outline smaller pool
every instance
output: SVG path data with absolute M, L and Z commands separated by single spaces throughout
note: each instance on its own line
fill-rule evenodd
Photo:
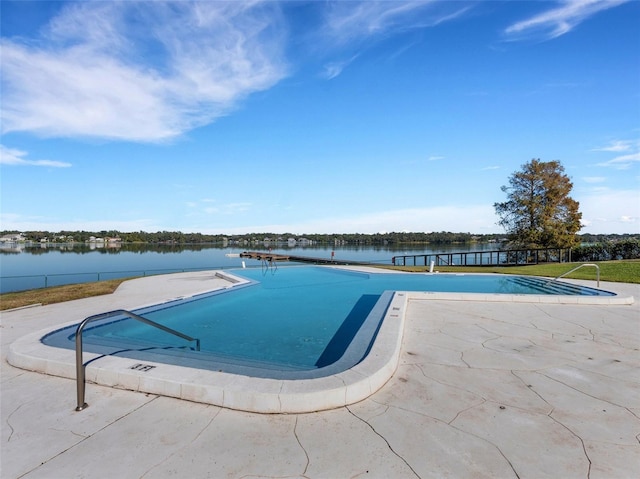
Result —
M 276 270 L 244 269 L 230 271 L 245 281 L 225 290 L 136 310 L 135 313 L 200 340 L 202 350 L 193 352 L 185 341 L 149 326 L 124 317 L 93 323 L 84 330 L 85 351 L 259 377 L 295 379 L 324 377 L 353 367 L 365 357 L 372 345 L 395 291 L 453 292 L 528 295 L 615 296 L 610 292 L 540 278 L 502 275 L 418 274 L 414 273 L 367 273 L 336 268 L 303 266 L 299 267 L 281 267 Z M 42 341 L 51 346 L 74 349 L 75 325 L 45 336 Z

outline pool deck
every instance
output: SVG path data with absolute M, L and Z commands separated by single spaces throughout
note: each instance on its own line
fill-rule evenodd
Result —
M 223 280 L 206 271 L 144 278 L 126 282 L 112 295 L 1 313 L 2 354 L 0 402 L 1 423 L 0 478 L 270 477 L 317 478 L 381 477 L 526 478 L 640 478 L 640 285 L 604 283 L 600 287 L 637 300 L 632 304 L 573 304 L 531 303 L 409 298 L 404 315 L 404 331 L 396 372 L 379 390 L 360 402 L 321 412 L 293 414 L 257 414 L 158 395 L 87 384 L 87 409 L 76 413 L 75 381 L 16 368 L 6 362 L 10 345 L 34 332 L 113 309 L 134 309 L 181 296 L 195 294 L 220 287 Z M 594 281 L 577 283 L 594 286 Z

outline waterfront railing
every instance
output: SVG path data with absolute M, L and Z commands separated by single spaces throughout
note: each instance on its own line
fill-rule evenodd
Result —
M 401 255 L 392 257 L 392 264 L 398 266 L 430 266 L 433 261 L 434 266 L 497 266 L 526 265 L 555 262 L 571 262 L 571 249 L 555 248 L 547 248 L 543 249 L 522 249 L 464 252 L 438 253 L 411 255 Z

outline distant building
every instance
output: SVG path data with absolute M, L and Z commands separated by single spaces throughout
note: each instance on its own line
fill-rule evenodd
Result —
M 26 241 L 26 237 L 21 233 L 15 233 L 13 234 L 8 234 L 1 237 L 0 238 L 0 243 L 17 243 Z

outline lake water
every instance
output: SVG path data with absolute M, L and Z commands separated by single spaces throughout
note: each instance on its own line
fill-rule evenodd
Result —
M 241 267 L 243 260 L 247 267 L 260 267 L 262 262 L 236 257 L 244 251 L 267 251 L 270 246 L 260 245 L 223 247 L 210 245 L 166 246 L 144 245 L 126 245 L 116 248 L 92 248 L 87 245 L 65 246 L 27 246 L 21 245 L 0 248 L 0 293 L 67 284 L 87 282 L 125 277 L 207 269 L 216 269 Z M 334 253 L 334 259 L 391 264 L 393 256 L 468 251 L 486 251 L 499 249 L 499 244 L 486 244 L 375 246 L 338 246 L 326 245 L 288 248 L 284 245 L 270 245 L 272 252 L 327 259 Z

